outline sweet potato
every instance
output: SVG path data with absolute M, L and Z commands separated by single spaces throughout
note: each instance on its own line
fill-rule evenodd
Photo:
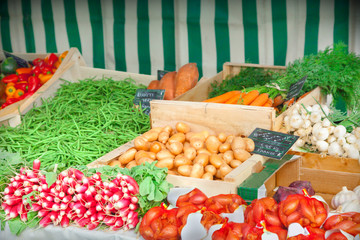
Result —
M 197 84 L 199 78 L 199 74 L 198 69 L 196 63 L 189 63 L 187 64 L 182 66 L 178 71 L 176 78 L 175 97 L 177 97 L 183 94 L 192 88 Z
M 174 71 L 175 72 L 170 72 L 166 73 L 160 81 L 159 85 L 159 89 L 164 89 L 165 91 L 164 99 L 167 100 L 171 100 L 174 98 L 175 90 L 175 81 L 177 73 Z
M 150 82 L 147 88 L 148 89 L 159 89 L 160 81 L 156 80 L 154 80 Z

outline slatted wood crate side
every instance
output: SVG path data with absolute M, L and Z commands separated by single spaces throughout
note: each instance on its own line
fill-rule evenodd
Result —
M 250 106 L 244 106 L 240 107 L 235 105 L 214 104 L 184 101 L 153 100 L 150 104 L 151 110 L 151 126 L 153 127 L 169 125 L 174 127 L 177 122 L 181 121 L 188 124 L 195 131 L 207 130 L 212 134 L 223 132 L 227 134 L 232 134 L 249 136 L 253 130 L 258 127 L 270 130 L 273 128 L 275 116 L 275 111 L 271 108 L 261 108 Z
M 41 98 L 45 93 L 49 94 L 53 94 L 52 86 L 56 84 L 61 76 L 65 72 L 72 66 L 73 62 L 71 59 L 76 58 L 81 60 L 82 57 L 79 51 L 75 48 L 70 48 L 69 52 L 57 70 L 54 74 L 54 76 L 43 85 L 31 96 L 25 99 L 15 103 L 5 108 L 0 110 L 0 125 L 8 125 L 14 127 L 21 123 L 21 115 L 26 114 L 34 105 L 38 106 L 41 105 Z M 32 60 L 39 57 L 44 58 L 49 54 L 36 54 L 32 53 L 26 54 L 22 54 L 16 53 L 16 55 L 25 59 L 26 60 Z
M 127 72 L 112 70 L 103 69 L 87 67 L 85 66 L 80 66 L 79 69 L 79 79 L 91 78 L 100 79 L 104 77 L 105 78 L 111 78 L 116 81 L 120 81 L 125 79 L 128 78 L 135 80 L 136 84 L 141 84 L 145 86 L 148 86 L 151 81 L 156 79 L 157 77 L 152 75 L 140 74 Z
M 283 186 L 287 187 L 291 182 L 298 180 L 309 181 L 314 189 L 316 194 L 322 196 L 329 205 L 333 196 L 341 190 L 343 186 L 346 186 L 349 190 L 353 190 L 356 186 L 360 185 L 360 174 L 356 173 L 334 171 L 328 170 L 306 168 L 301 165 L 302 160 L 304 159 L 300 158 L 295 162 L 288 162 L 282 167 L 272 176 L 264 183 L 266 187 L 268 197 L 269 196 L 273 196 L 275 188 L 279 186 Z
M 269 71 L 268 70 L 276 72 L 283 72 L 287 69 L 286 68 L 285 66 L 275 66 L 265 65 L 255 64 L 237 63 L 227 62 L 223 64 L 222 78 L 223 80 L 227 78 L 228 77 L 233 77 L 239 74 L 241 71 L 242 70 L 246 68 L 257 68 Z

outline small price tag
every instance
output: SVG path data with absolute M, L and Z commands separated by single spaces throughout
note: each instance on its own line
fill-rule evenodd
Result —
M 15 62 L 16 61 L 19 68 L 28 68 L 29 66 L 28 60 L 27 62 L 26 60 L 19 57 L 8 52 L 3 50 L 4 53 L 6 58 L 10 57 L 14 58 Z
M 295 83 L 290 86 L 286 99 L 287 100 L 289 100 L 298 96 L 300 93 L 307 78 L 307 76 L 305 76 Z
M 249 138 L 253 140 L 255 144 L 255 150 L 251 153 L 254 153 L 276 159 L 281 159 L 289 150 L 297 140 L 298 140 L 299 136 L 291 135 L 273 131 L 268 130 L 259 128 L 257 128 L 250 134 Z
M 135 97 L 133 103 L 136 105 L 141 105 L 143 110 L 145 114 L 149 115 L 150 113 L 150 101 L 153 100 L 163 100 L 165 92 L 165 90 L 151 89 L 138 89 L 136 92 Z
M 169 71 L 162 70 L 158 70 L 157 73 L 157 79 L 160 80 L 162 79 L 165 74 L 169 72 Z

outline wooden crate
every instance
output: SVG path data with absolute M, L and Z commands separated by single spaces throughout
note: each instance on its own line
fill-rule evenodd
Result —
M 181 121 L 189 125 L 192 131 L 196 132 L 206 130 L 211 134 L 217 134 L 221 132 L 238 135 L 249 135 L 256 127 L 260 127 L 270 129 L 271 125 L 268 121 L 263 121 L 263 118 L 269 118 L 274 113 L 271 111 L 262 111 L 251 107 L 234 110 L 223 109 L 220 104 L 215 104 L 207 106 L 199 103 L 189 102 L 178 102 L 174 104 L 175 101 L 161 100 L 155 100 L 150 102 L 151 108 L 151 123 L 152 127 L 157 127 L 169 125 L 175 128 L 176 123 Z M 239 184 L 252 174 L 252 170 L 263 164 L 268 159 L 259 155 L 254 155 L 227 175 L 223 181 L 217 180 L 208 180 L 172 175 L 167 175 L 167 180 L 176 187 L 197 187 L 210 197 L 222 193 L 236 193 Z M 110 161 L 117 158 L 128 149 L 134 146 L 132 141 L 112 151 L 88 165 L 91 168 L 107 165 Z M 256 111 L 260 111 L 259 113 L 262 118 L 254 118 L 252 114 L 256 115 Z
M 210 91 L 212 90 L 211 84 L 216 82 L 220 82 L 228 76 L 232 77 L 238 74 L 242 69 L 249 68 L 261 68 L 265 70 L 268 70 L 282 72 L 286 70 L 286 67 L 280 66 L 273 66 L 254 64 L 240 64 L 227 62 L 223 64 L 223 70 L 214 76 L 210 78 L 206 79 L 207 78 L 202 78 L 195 87 L 174 100 L 183 101 L 193 101 L 200 102 L 206 100 Z
M 288 161 L 277 169 L 275 169 L 268 173 L 268 177 L 263 181 L 266 191 L 265 196 L 273 196 L 275 193 L 276 187 L 281 186 L 288 186 L 292 182 L 298 180 L 310 181 L 317 195 L 322 196 L 329 205 L 333 196 L 341 190 L 344 185 L 351 190 L 360 184 L 360 174 L 358 173 L 318 169 L 309 168 L 305 165 L 302 164 L 304 160 L 302 156 L 296 159 Z M 243 192 L 239 191 L 240 195 L 245 195 L 251 185 L 251 182 L 247 182 L 250 178 L 244 182 L 244 186 L 247 185 Z M 254 182 L 253 186 L 255 190 L 258 184 Z M 256 174 L 255 169 L 253 174 Z M 253 199 L 246 199 L 249 201 Z M 257 174 L 261 174 L 261 170 L 260 172 Z
M 52 85 L 56 84 L 59 80 L 60 76 L 68 69 L 73 65 L 75 59 L 84 63 L 83 59 L 77 48 L 71 48 L 52 78 L 43 85 L 31 96 L 25 99 L 15 103 L 5 108 L 0 110 L 0 125 L 8 125 L 14 127 L 21 123 L 21 116 L 27 112 L 33 107 L 35 102 L 41 103 L 42 100 L 38 101 L 43 92 L 49 91 Z M 13 54 L 27 60 L 33 60 L 37 58 L 44 58 L 49 54 L 41 54 L 29 53 L 25 54 L 17 53 Z
M 326 155 L 324 156 L 320 154 L 316 153 L 312 153 L 298 152 L 290 150 L 288 154 L 294 154 L 302 156 L 301 162 L 301 166 L 305 168 L 308 168 L 322 170 L 326 170 L 343 172 L 354 173 L 359 173 L 360 175 L 360 163 L 358 159 L 346 158 L 342 157 L 330 156 Z
M 280 66 L 271 66 L 255 64 L 244 64 L 230 63 L 228 62 L 223 64 L 223 71 L 222 71 L 213 77 L 208 79 L 204 78 L 192 89 L 180 96 L 173 100 L 180 101 L 201 102 L 207 99 L 209 93 L 212 89 L 211 84 L 216 82 L 220 82 L 225 79 L 229 76 L 232 77 L 238 74 L 242 70 L 246 68 L 260 68 L 266 70 L 270 70 L 276 72 L 282 72 L 286 70 L 286 67 Z M 309 105 L 316 104 L 316 101 L 319 101 L 320 103 L 324 103 L 326 99 L 324 95 L 321 94 L 321 89 L 316 87 L 312 92 L 302 99 L 297 102 L 300 104 L 302 103 L 306 105 L 309 104 Z M 269 121 L 273 124 L 271 130 L 280 131 L 282 127 L 282 123 L 286 112 L 292 110 L 295 106 L 291 106 L 287 111 L 275 117 L 275 113 Z M 232 105 L 237 108 L 230 107 L 230 104 L 219 104 L 225 109 L 229 108 L 235 109 L 248 107 L 241 105 Z M 254 107 L 254 109 L 268 111 L 268 109 L 272 109 L 274 108 L 258 107 Z M 213 105 L 217 103 L 199 103 L 205 105 Z
M 42 99 L 47 99 L 55 96 L 57 91 L 64 82 L 63 80 L 71 82 L 77 82 L 80 80 L 88 78 L 100 79 L 103 77 L 110 77 L 117 81 L 130 77 L 138 84 L 148 85 L 156 76 L 147 75 L 111 70 L 87 67 L 83 57 L 76 48 L 72 48 L 67 57 L 64 66 L 58 70 L 50 80 L 46 83 L 32 96 L 8 107 L 2 110 L 7 110 L 6 114 L 3 118 L 0 114 L 0 124 L 3 124 L 13 126 L 20 124 L 21 120 L 21 115 L 29 111 L 34 105 L 41 106 L 42 102 Z

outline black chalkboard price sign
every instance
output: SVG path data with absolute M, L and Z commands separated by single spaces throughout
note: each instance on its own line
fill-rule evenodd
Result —
M 3 51 L 5 55 L 6 58 L 10 57 L 14 58 L 15 62 L 16 61 L 19 68 L 27 68 L 29 67 L 29 63 L 24 59 L 21 58 L 6 51 Z
M 298 96 L 300 93 L 307 78 L 307 76 L 305 76 L 295 83 L 291 85 L 288 91 L 288 93 L 286 99 L 287 100 L 289 100 Z
M 255 150 L 251 153 L 254 153 L 265 156 L 277 159 L 281 159 L 289 150 L 297 140 L 298 140 L 299 136 L 291 135 L 273 131 L 268 130 L 259 128 L 257 128 L 250 134 L 249 138 L 253 140 L 255 144 Z
M 145 113 L 149 115 L 150 111 L 150 101 L 153 100 L 163 100 L 165 92 L 165 90 L 151 89 L 138 89 L 135 94 L 135 97 L 133 103 L 136 105 L 141 105 L 144 112 Z
M 157 73 L 157 79 L 160 80 L 162 79 L 165 74 L 169 72 L 169 71 L 162 70 L 158 70 Z

